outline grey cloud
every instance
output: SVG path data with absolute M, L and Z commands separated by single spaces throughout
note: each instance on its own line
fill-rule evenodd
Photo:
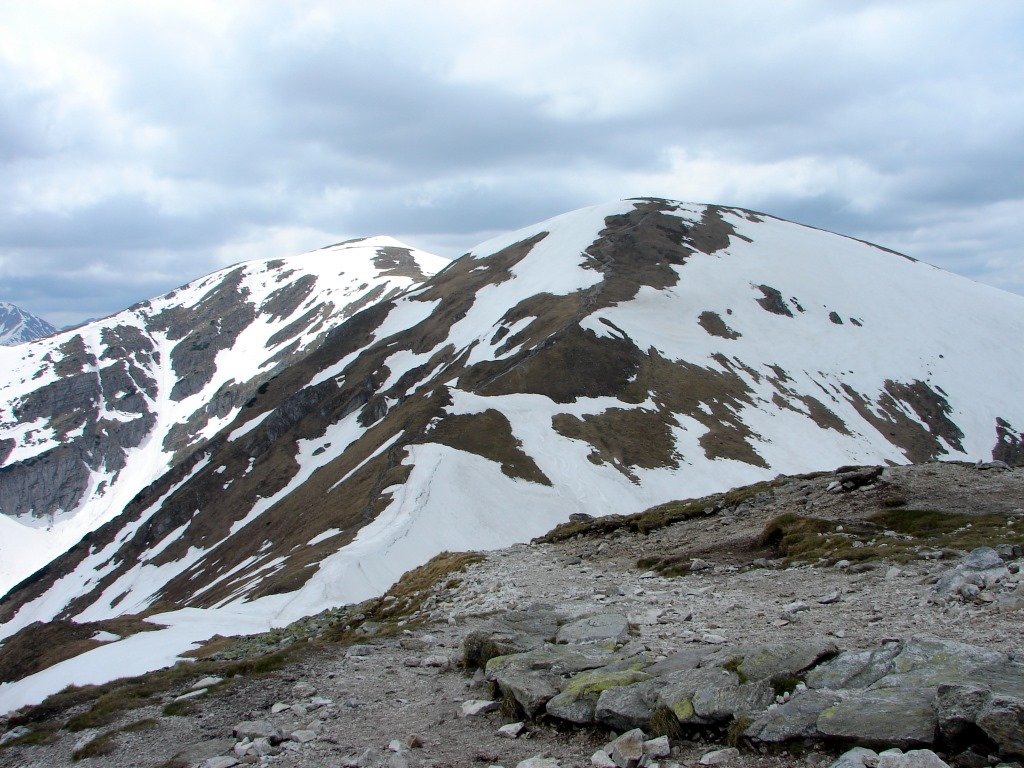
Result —
M 1020 285 L 1020 269 L 1013 264 L 1013 224 L 970 234 L 988 206 L 1024 197 L 1024 177 L 1012 169 L 1024 163 L 1024 62 L 1016 42 L 1024 32 L 1024 12 L 1007 2 L 969 10 L 958 4 L 858 2 L 837 9 L 796 2 L 756 19 L 745 3 L 712 10 L 670 3 L 635 6 L 580 4 L 575 11 L 595 32 L 595 50 L 553 61 L 552 79 L 571 74 L 596 98 L 610 94 L 597 73 L 634 66 L 657 95 L 609 112 L 558 113 L 541 91 L 485 79 L 469 83 L 449 76 L 446 48 L 472 42 L 452 10 L 438 11 L 426 30 L 401 17 L 385 27 L 350 8 L 338 24 L 301 37 L 277 33 L 291 18 L 288 6 L 270 6 L 244 15 L 225 37 L 185 41 L 189 30 L 166 24 L 138 5 L 109 20 L 99 57 L 114 70 L 109 102 L 120 123 L 76 95 L 24 83 L 0 60 L 0 170 L 11 182 L 0 193 L 0 253 L 34 267 L 18 283 L 0 282 L 1 299 L 25 295 L 37 311 L 53 295 L 69 314 L 95 315 L 104 296 L 108 312 L 208 271 L 217 249 L 266 228 L 302 226 L 352 235 L 390 233 L 458 255 L 480 237 L 612 197 L 648 194 L 628 179 L 667 172 L 672 148 L 724 163 L 770 164 L 801 158 L 859 163 L 868 173 L 808 187 L 803 193 L 758 188 L 732 200 L 705 200 L 751 207 L 815 226 L 884 242 L 1001 285 Z M 113 185 L 57 214 L 24 195 L 38 175 L 115 162 L 149 170 L 161 185 L 187 198 L 189 188 L 204 190 L 185 213 L 159 205 L 134 187 Z M 178 262 L 152 271 L 153 281 L 124 287 L 107 284 L 62 282 L 82 264 L 103 263 L 112 269 L 160 260 L 173 252 Z M 930 238 L 920 235 L 949 209 L 971 213 Z M 526 39 L 506 64 L 510 73 L 533 55 Z M 540 40 L 574 31 L 539 26 Z

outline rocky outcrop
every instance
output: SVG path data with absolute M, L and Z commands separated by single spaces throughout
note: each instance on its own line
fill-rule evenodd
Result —
M 602 647 L 593 643 L 552 645 L 537 637 L 532 649 L 496 657 L 486 662 L 486 679 L 529 718 L 547 717 L 577 725 L 603 726 L 618 730 L 663 728 L 712 729 L 738 722 L 744 739 L 755 744 L 781 744 L 795 740 L 852 743 L 866 746 L 902 749 L 937 745 L 958 750 L 976 746 L 1009 755 L 1024 753 L 1024 663 L 1009 654 L 929 636 L 917 636 L 872 648 L 841 651 L 832 640 L 820 638 L 684 654 L 680 659 L 655 663 L 620 637 Z M 564 638 L 581 627 L 613 627 L 617 622 L 606 612 L 565 624 L 557 635 Z M 508 635 L 500 630 L 488 637 L 486 630 L 473 634 L 472 645 L 507 643 Z

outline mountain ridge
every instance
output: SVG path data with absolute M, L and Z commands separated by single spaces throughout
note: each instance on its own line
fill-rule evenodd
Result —
M 991 336 L 993 326 L 1024 333 L 1024 300 L 863 243 L 749 211 L 644 198 L 582 209 L 484 243 L 436 275 L 352 314 L 305 356 L 268 377 L 210 437 L 144 490 L 117 516 L 0 601 L 0 634 L 9 635 L 32 621 L 59 618 L 92 621 L 155 610 L 171 626 L 165 658 L 231 625 L 268 626 L 379 594 L 404 572 L 442 550 L 493 549 L 540 535 L 572 514 L 632 513 L 672 499 L 699 496 L 775 476 L 852 464 L 1019 457 L 1024 412 L 1007 382 L 1020 381 L 1022 364 Z
M 51 335 L 57 332 L 56 328 L 44 319 L 8 302 L 0 301 L 0 346 L 11 346 L 21 344 Z

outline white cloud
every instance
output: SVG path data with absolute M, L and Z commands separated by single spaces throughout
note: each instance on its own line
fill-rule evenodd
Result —
M 1024 8 L 1010 1 L 967 4 L 945 0 L 824 4 L 793 0 L 773 4 L 646 2 L 342 2 L 43 2 L 0 5 L 0 296 L 43 314 L 91 316 L 170 287 L 231 260 L 306 249 L 331 239 L 385 233 L 456 255 L 490 233 L 611 197 L 650 195 L 741 205 L 872 240 L 1000 286 L 1024 292 L 1020 246 L 1024 153 Z M 135 264 L 132 281 L 110 282 Z

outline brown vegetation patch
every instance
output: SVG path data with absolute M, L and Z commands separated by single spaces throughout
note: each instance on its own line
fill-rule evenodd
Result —
M 459 385 L 485 395 L 499 395 L 519 393 L 533 393 L 545 395 L 558 403 L 573 402 L 578 397 L 614 396 L 625 388 L 640 366 L 643 355 L 630 341 L 598 335 L 575 324 L 537 350 L 525 350 L 506 361 L 497 361 L 476 366 Z
M 731 361 L 718 354 L 714 359 L 726 369 L 720 371 L 681 361 L 668 361 L 652 349 L 643 360 L 640 372 L 622 395 L 622 399 L 631 402 L 642 402 L 649 394 L 660 408 L 676 414 L 686 414 L 706 427 L 708 431 L 698 440 L 707 457 L 731 459 L 762 467 L 768 466 L 747 441 L 757 436 L 740 419 L 738 413 L 745 405 L 752 404 L 751 393 L 747 384 L 733 369 Z
M 864 420 L 871 424 L 877 431 L 902 450 L 909 461 L 919 463 L 935 459 L 946 454 L 947 450 L 939 440 L 941 438 L 958 450 L 963 450 L 961 441 L 964 436 L 961 430 L 947 416 L 952 410 L 945 398 L 936 392 L 925 382 L 915 381 L 908 384 L 886 380 L 884 390 L 877 399 L 876 408 L 881 415 L 871 408 L 866 397 L 845 383 L 843 388 L 848 400 Z M 911 409 L 928 426 L 923 426 L 906 414 L 901 404 Z
M 678 468 L 674 438 L 670 426 L 669 416 L 657 410 L 611 408 L 599 414 L 586 415 L 581 418 L 567 414 L 558 414 L 552 420 L 552 427 L 564 437 L 586 441 L 593 449 L 589 457 L 594 464 L 609 463 L 636 483 L 640 481 L 630 469 L 636 467 L 651 469 L 666 467 Z
M 701 313 L 698 319 L 698 324 L 710 335 L 732 340 L 739 338 L 743 335 L 735 331 L 728 327 L 720 315 L 712 311 L 708 310 Z
M 506 416 L 493 408 L 479 413 L 446 415 L 430 430 L 425 439 L 430 441 L 475 454 L 500 464 L 502 472 L 507 476 L 550 486 L 551 482 L 543 473 L 531 457 L 522 450 L 522 445 L 512 432 L 511 425 Z
M 880 510 L 863 520 L 843 520 L 840 526 L 836 521 L 787 513 L 768 521 L 756 545 L 771 549 L 776 556 L 784 558 L 787 564 L 794 561 L 834 563 L 843 560 L 858 562 L 882 559 L 898 562 L 918 560 L 923 550 L 967 551 L 996 542 L 1024 544 L 1024 532 L 1008 526 L 1006 515 L 970 515 L 930 510 L 897 508 Z
M 292 315 L 311 294 L 317 283 L 317 278 L 311 274 L 306 274 L 288 284 L 271 292 L 261 305 L 259 309 L 260 313 L 268 316 L 270 320 L 275 321 L 282 320 Z
M 546 534 L 533 540 L 538 543 L 555 543 L 568 540 L 579 535 L 589 537 L 604 537 L 615 531 L 646 533 L 686 520 L 717 514 L 723 510 L 733 509 L 761 493 L 770 493 L 775 486 L 776 481 L 757 483 L 701 498 L 668 502 L 631 515 L 609 515 L 587 520 L 565 523 L 557 526 Z
M 995 427 L 997 440 L 992 452 L 992 459 L 1006 462 L 1009 466 L 1024 466 L 1024 434 L 1014 429 L 1012 425 L 1004 419 L 997 417 Z
M 410 249 L 402 247 L 390 246 L 378 247 L 372 263 L 381 271 L 382 276 L 408 277 L 418 282 L 423 282 L 426 278 Z
M 794 315 L 782 297 L 781 292 L 774 288 L 766 285 L 758 285 L 757 288 L 763 293 L 762 297 L 756 300 L 762 308 L 771 313 L 792 318 Z

